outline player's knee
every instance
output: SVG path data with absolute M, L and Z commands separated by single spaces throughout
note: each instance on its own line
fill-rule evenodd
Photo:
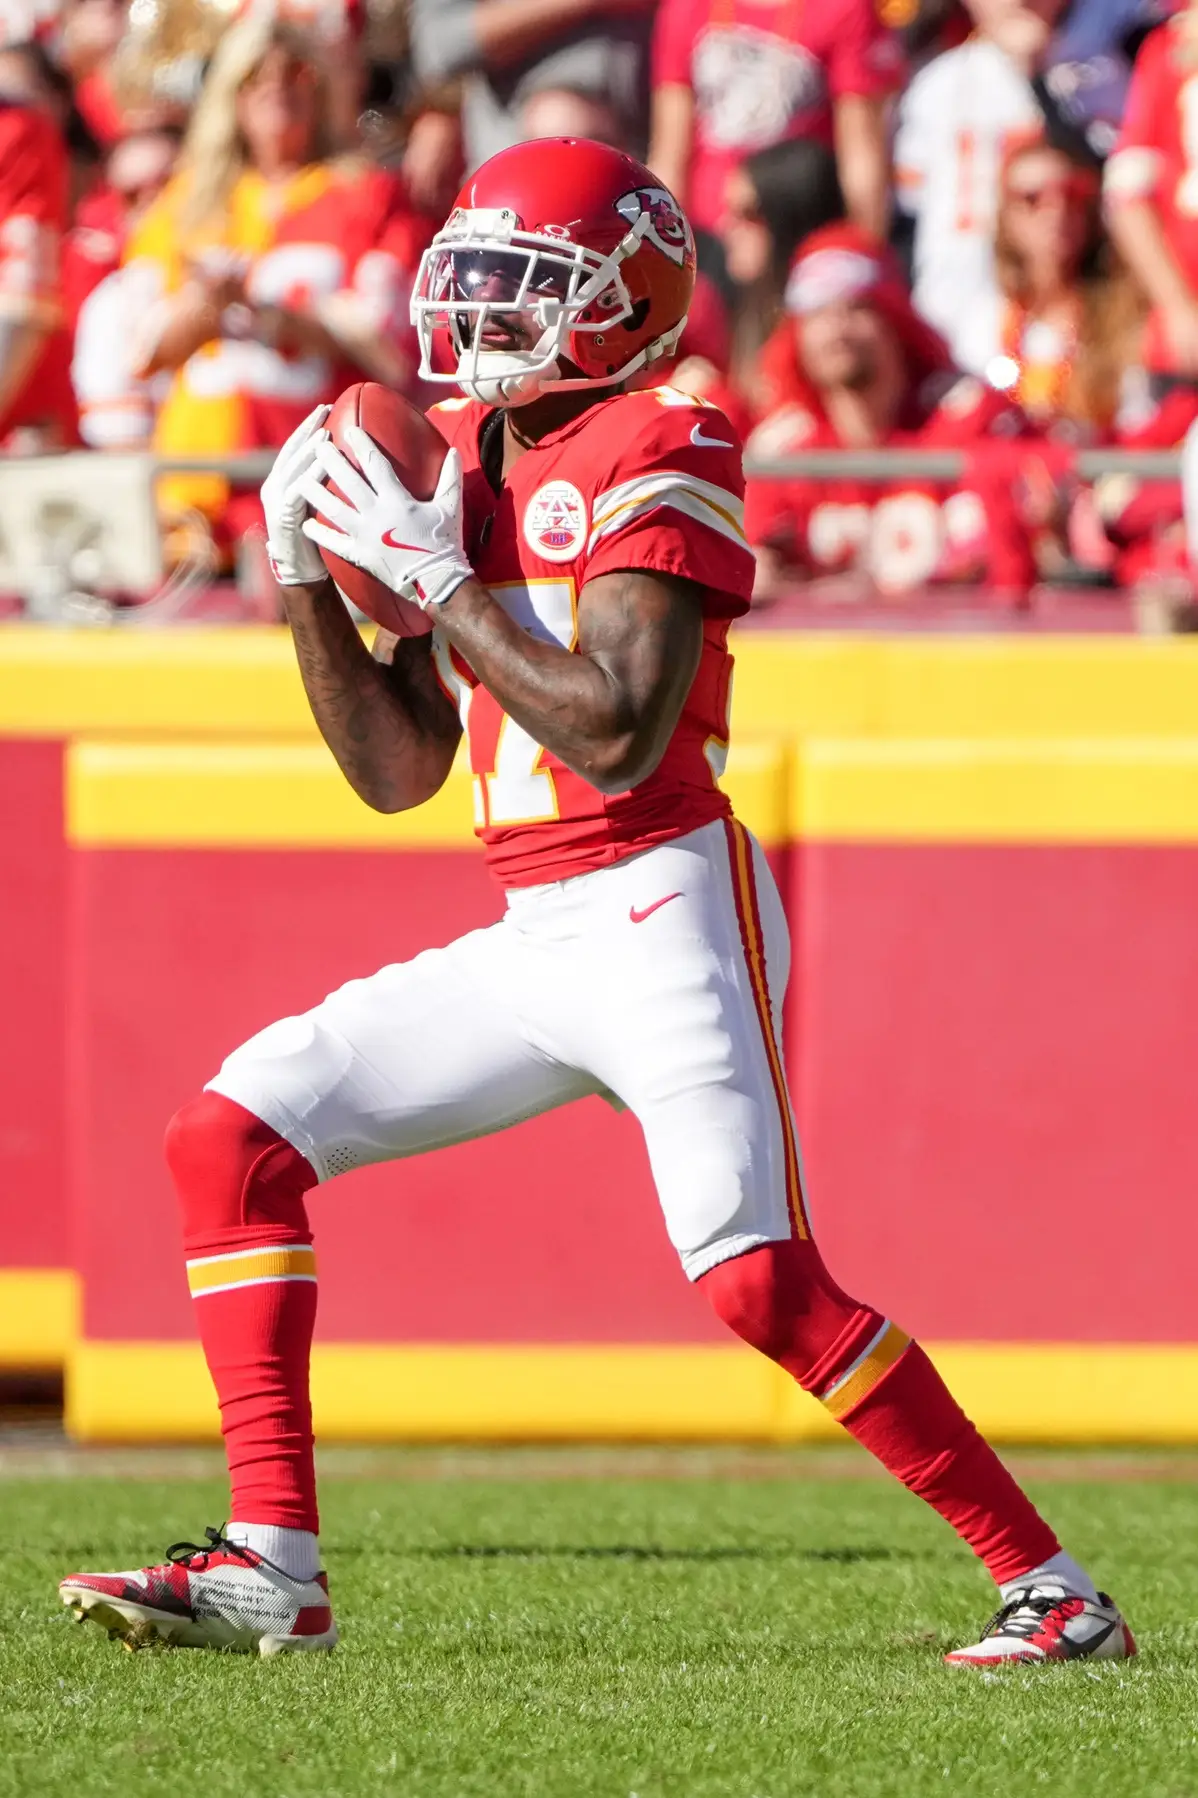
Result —
M 759 1246 L 716 1266 L 700 1278 L 698 1285 L 724 1323 L 746 1342 L 786 1368 L 803 1386 L 818 1382 L 822 1371 L 842 1343 L 859 1333 L 862 1319 L 874 1315 L 842 1291 L 833 1280 L 812 1240 L 791 1239 Z
M 167 1127 L 164 1149 L 182 1208 L 186 1234 L 227 1230 L 253 1224 L 275 1224 L 306 1231 L 308 1225 L 302 1196 L 317 1180 L 311 1164 L 264 1121 L 223 1095 L 206 1091 L 180 1109 Z

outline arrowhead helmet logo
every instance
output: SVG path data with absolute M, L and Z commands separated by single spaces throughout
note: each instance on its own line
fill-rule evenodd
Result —
M 693 237 L 689 223 L 671 194 L 662 187 L 645 187 L 628 192 L 616 201 L 616 209 L 632 226 L 646 214 L 649 221 L 645 231 L 646 238 L 672 262 L 681 267 L 694 252 Z

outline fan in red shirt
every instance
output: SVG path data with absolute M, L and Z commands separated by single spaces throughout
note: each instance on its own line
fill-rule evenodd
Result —
M 835 146 L 850 214 L 876 231 L 884 227 L 890 181 L 882 102 L 901 85 L 905 65 L 896 39 L 881 23 L 872 0 L 826 0 L 819 7 L 786 0 L 663 0 L 654 29 L 651 165 L 668 187 L 680 194 L 696 231 L 717 232 L 727 179 L 745 155 L 791 138 L 813 138 Z
M 69 382 L 69 350 L 60 329 L 58 259 L 67 206 L 67 163 L 65 149 L 52 118 L 38 107 L 0 99 L 0 446 L 49 447 L 74 440 L 74 405 Z
M 931 583 L 987 579 L 995 592 L 1009 598 L 1023 596 L 1035 575 L 1032 546 L 1014 498 L 1022 453 L 1013 445 L 1027 431 L 1024 416 L 1007 398 L 954 371 L 944 342 L 915 314 L 889 251 L 852 226 L 833 225 L 812 235 L 796 254 L 786 292 L 787 318 L 763 352 L 763 373 L 775 404 L 749 440 L 748 457 L 775 457 L 802 450 L 890 447 L 967 450 L 968 476 L 956 486 L 911 477 L 886 485 L 851 479 L 752 480 L 746 494 L 746 531 L 759 557 L 758 596 L 767 598 L 785 576 L 853 575 L 883 595 L 898 595 Z
M 150 123 L 130 132 L 116 143 L 107 159 L 103 181 L 78 202 L 62 251 L 62 290 L 66 317 L 74 324 L 86 300 L 100 283 L 119 269 L 127 241 L 145 211 L 170 178 L 178 152 L 180 133 L 169 123 Z
M 1114 552 L 1113 570 L 1119 588 L 1166 587 L 1189 599 L 1193 589 L 1193 554 L 1184 517 L 1182 483 L 1175 479 L 1141 479 L 1127 472 L 1101 476 L 1092 489 L 1092 506 Z M 1118 447 L 1149 451 L 1179 449 L 1198 418 L 1198 386 L 1180 380 L 1166 385 L 1147 415 L 1124 427 L 1117 436 Z
M 1117 247 L 1153 306 L 1143 352 L 1147 366 L 1155 372 L 1174 372 L 1198 378 L 1198 159 L 1194 125 L 1198 69 L 1198 10 L 1192 5 L 1148 36 L 1135 63 L 1122 130 L 1105 170 L 1104 185 L 1111 232 Z

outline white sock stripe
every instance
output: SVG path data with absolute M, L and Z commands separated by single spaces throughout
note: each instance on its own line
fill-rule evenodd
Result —
M 820 1399 L 823 1403 L 850 1380 L 863 1364 L 875 1351 L 891 1327 L 890 1319 L 885 1319 L 879 1329 L 863 1351 L 853 1362 L 848 1369 L 819 1394 Z
M 261 1245 L 208 1256 L 187 1258 L 186 1263 L 187 1268 L 195 1268 L 269 1254 L 290 1253 L 314 1255 L 314 1244 L 278 1243 Z

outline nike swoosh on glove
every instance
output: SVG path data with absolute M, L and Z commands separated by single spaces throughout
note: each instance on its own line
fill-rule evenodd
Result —
M 347 426 L 344 439 L 360 465 L 359 473 L 331 440 L 319 444 L 314 463 L 299 484 L 306 501 L 330 522 L 310 518 L 302 528 L 312 542 L 330 550 L 426 609 L 443 603 L 474 573 L 463 549 L 462 464 L 457 450 L 448 450 L 433 498 L 421 501 L 410 494 L 375 441 L 359 426 Z M 341 499 L 323 486 L 317 467 L 340 489 Z
M 317 406 L 291 434 L 281 448 L 260 492 L 267 525 L 267 551 L 274 577 L 280 585 L 318 585 L 327 578 L 327 571 L 317 547 L 305 539 L 301 529 L 308 514 L 308 504 L 298 483 L 315 465 L 315 454 L 321 443 L 328 441 L 328 432 L 322 427 L 332 408 L 328 404 Z

